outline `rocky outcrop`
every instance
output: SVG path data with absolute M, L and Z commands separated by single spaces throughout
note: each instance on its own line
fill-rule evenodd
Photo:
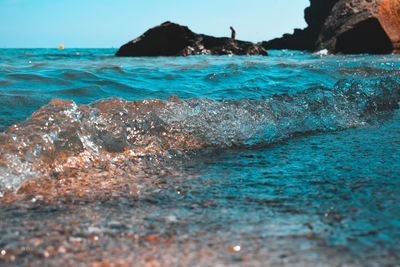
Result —
M 316 43 L 318 39 L 320 33 L 326 19 L 330 14 L 333 7 L 339 0 L 310 0 L 310 6 L 305 9 L 304 16 L 306 21 L 309 26 L 304 29 L 295 29 L 293 34 L 286 34 L 281 37 L 262 43 L 263 47 L 267 49 L 280 49 L 303 50 L 308 50 L 313 51 L 316 47 Z
M 125 44 L 117 51 L 116 56 L 134 57 L 155 56 L 179 56 L 202 55 L 267 55 L 267 50 L 260 45 L 249 42 L 234 40 L 230 38 L 219 38 L 201 34 L 197 34 L 191 31 L 188 27 L 169 22 L 166 22 L 147 31 L 141 36 Z
M 326 49 L 332 53 L 357 54 L 362 53 L 383 54 L 395 52 L 396 53 L 400 52 L 400 0 L 331 0 L 325 1 L 315 0 L 311 0 L 311 6 L 306 10 L 305 14 L 306 20 L 309 26 L 303 30 L 296 30 L 293 35 L 286 35 L 282 38 L 262 43 L 266 49 L 284 49 L 310 50 L 312 51 Z
M 379 10 L 379 20 L 382 26 L 393 44 L 394 52 L 400 54 L 400 1 L 394 1 L 386 0 L 381 3 Z
M 400 36 L 400 0 L 341 0 L 333 8 L 331 14 L 326 20 L 316 43 L 317 49 L 327 49 L 333 53 L 356 54 L 362 53 L 385 54 L 395 52 L 399 50 Z

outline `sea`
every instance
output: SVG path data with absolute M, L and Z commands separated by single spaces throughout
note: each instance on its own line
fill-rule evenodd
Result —
M 127 58 L 114 57 L 116 49 L 0 49 L 0 266 L 324 266 L 400 266 L 400 55 L 330 55 L 284 50 L 269 51 L 269 56 L 214 56 Z

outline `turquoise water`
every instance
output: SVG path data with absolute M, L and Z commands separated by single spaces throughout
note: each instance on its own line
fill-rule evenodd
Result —
M 107 262 L 145 265 L 156 261 L 162 265 L 203 266 L 217 265 L 252 266 L 394 266 L 400 265 L 399 246 L 400 240 L 400 129 L 398 105 L 400 98 L 400 56 L 323 56 L 291 51 L 270 51 L 270 57 L 216 57 L 202 56 L 186 58 L 114 58 L 112 49 L 23 50 L 1 49 L 0 54 L 0 146 L 0 250 L 0 264 L 23 265 L 74 265 Z M 49 102 L 56 97 L 74 102 Z
M 48 49 L 22 50 L 0 49 L 0 74 L 1 96 L 0 125 L 3 129 L 11 124 L 24 120 L 35 110 L 46 104 L 53 98 L 71 99 L 80 104 L 86 104 L 97 100 L 115 96 L 130 100 L 155 98 L 166 99 L 173 94 L 183 98 L 192 98 L 196 97 L 218 99 L 262 98 L 277 94 L 298 92 L 316 86 L 332 87 L 337 81 L 344 79 L 362 79 L 366 77 L 380 75 L 386 71 L 398 76 L 400 60 L 397 56 L 370 56 L 322 57 L 305 53 L 272 51 L 270 57 L 216 57 L 164 58 L 114 58 L 114 49 L 72 49 L 63 51 Z

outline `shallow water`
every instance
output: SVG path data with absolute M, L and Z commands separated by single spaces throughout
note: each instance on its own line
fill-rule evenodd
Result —
M 78 50 L 4 50 L 0 52 L 0 126 L 4 131 L 0 136 L 0 264 L 23 265 L 81 265 L 107 263 L 158 266 L 207 266 L 211 265 L 270 266 L 396 266 L 400 264 L 398 245 L 400 241 L 400 129 L 398 105 L 400 98 L 400 56 L 322 56 L 290 51 L 271 51 L 271 57 L 255 57 L 113 58 L 114 50 L 100 49 Z M 48 104 L 52 98 L 70 99 L 74 102 L 56 100 Z

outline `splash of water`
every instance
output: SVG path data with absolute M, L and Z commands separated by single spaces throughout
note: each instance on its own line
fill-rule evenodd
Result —
M 383 112 L 397 109 L 400 98 L 399 79 L 392 77 L 364 80 L 343 80 L 336 84 L 334 88 L 317 87 L 292 95 L 275 95 L 266 99 L 216 100 L 195 98 L 187 100 L 171 97 L 168 101 L 150 100 L 130 102 L 116 98 L 103 100 L 87 105 L 78 106 L 72 101 L 54 100 L 34 113 L 30 118 L 21 124 L 13 126 L 0 135 L 0 190 L 17 190 L 24 181 L 43 177 L 59 179 L 72 176 L 77 177 L 87 174 L 101 173 L 104 169 L 111 168 L 108 174 L 121 175 L 112 170 L 116 168 L 123 170 L 132 165 L 136 166 L 134 171 L 139 172 L 144 161 L 155 165 L 205 149 L 223 149 L 235 147 L 249 147 L 267 145 L 301 134 L 339 130 L 366 125 Z

